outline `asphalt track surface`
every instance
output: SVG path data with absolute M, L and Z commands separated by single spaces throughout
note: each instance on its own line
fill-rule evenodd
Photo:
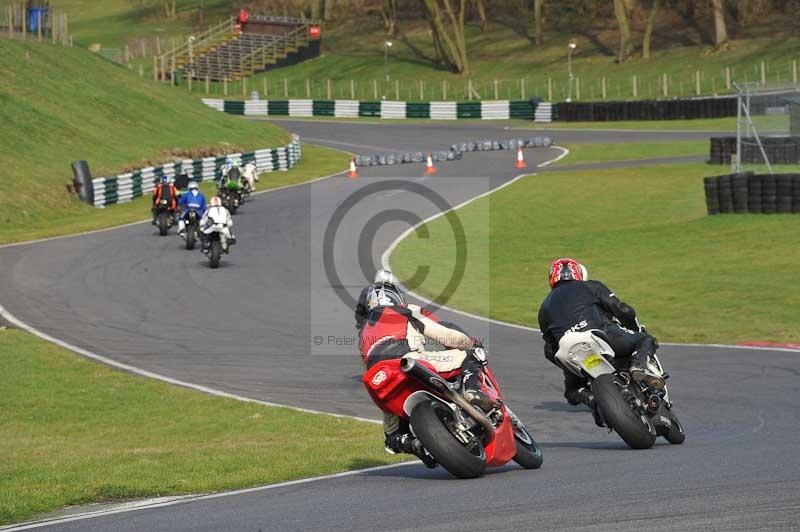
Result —
M 441 211 L 429 200 L 436 193 L 451 207 L 510 181 L 517 175 L 511 152 L 481 152 L 441 165 L 436 176 L 425 176 L 422 164 L 362 169 L 360 179 L 338 177 L 254 197 L 234 219 L 239 242 L 215 272 L 200 253 L 182 250 L 179 238 L 159 238 L 151 225 L 139 224 L 105 232 L 0 249 L 0 302 L 19 318 L 50 335 L 115 360 L 167 376 L 258 399 L 331 412 L 376 418 L 377 412 L 360 384 L 361 364 L 354 347 L 345 344 L 355 338 L 351 309 L 334 290 L 341 285 L 354 296 L 367 280 L 363 271 L 377 266 L 381 253 L 409 224 Z M 47 530 L 169 531 L 402 530 L 793 530 L 800 519 L 800 447 L 797 436 L 798 354 L 787 351 L 664 345 L 659 354 L 672 375 L 670 391 L 688 435 L 685 445 L 671 446 L 662 440 L 650 451 L 630 451 L 616 435 L 594 427 L 588 410 L 568 406 L 562 398 L 560 373 L 544 360 L 538 333 L 443 312 L 443 316 L 486 338 L 493 366 L 511 406 L 526 421 L 545 451 L 543 468 L 530 472 L 511 465 L 470 481 L 452 480 L 444 470 L 412 465 L 311 483 L 52 525 Z M 315 141 L 357 152 L 436 149 L 462 140 L 512 137 L 524 133 L 491 126 L 419 126 L 284 122 L 286 128 Z M 331 250 L 339 280 L 332 283 L 323 266 L 323 238 L 335 211 L 350 198 L 356 204 L 343 217 Z M 557 142 L 644 140 L 644 134 L 551 131 Z M 375 235 L 361 235 L 366 222 L 388 210 L 402 209 L 419 215 L 383 225 Z M 528 168 L 558 156 L 558 149 L 527 149 Z M 658 139 L 695 138 L 696 133 L 652 133 Z M 384 187 L 357 202 L 353 196 L 371 187 Z

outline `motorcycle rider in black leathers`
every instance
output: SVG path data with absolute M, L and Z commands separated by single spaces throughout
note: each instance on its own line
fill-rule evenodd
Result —
M 634 308 L 623 302 L 601 282 L 588 279 L 588 274 L 585 267 L 573 259 L 563 258 L 553 262 L 549 272 L 551 291 L 540 307 L 538 318 L 539 325 L 545 344 L 545 357 L 558 366 L 555 355 L 559 348 L 559 341 L 566 332 L 592 330 L 612 347 L 617 358 L 630 357 L 629 373 L 632 379 L 652 387 L 664 387 L 663 378 L 648 371 L 647 364 L 649 357 L 655 353 L 658 346 L 656 339 L 647 333 L 646 329 L 639 324 Z M 565 397 L 572 406 L 582 403 L 594 408 L 594 400 L 586 379 L 565 370 Z

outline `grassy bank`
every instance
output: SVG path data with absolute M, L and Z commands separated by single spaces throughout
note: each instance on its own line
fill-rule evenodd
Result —
M 87 360 L 18 330 L 0 330 L 0 363 L 4 369 L 0 385 L 0 439 L 4 443 L 0 461 L 0 525 L 24 520 L 65 506 L 135 498 L 227 490 L 397 462 L 383 451 L 381 427 L 362 422 L 245 403 L 211 396 L 124 373 Z
M 795 281 L 795 265 L 800 259 L 800 217 L 793 215 L 706 215 L 701 177 L 716 173 L 717 168 L 698 163 L 604 170 L 563 172 L 530 176 L 457 212 L 465 228 L 470 260 L 465 277 L 447 305 L 535 327 L 537 307 L 549 290 L 545 274 L 552 259 L 570 255 L 586 263 L 592 277 L 603 280 L 625 300 L 634 305 L 657 336 L 666 341 L 699 342 L 728 342 L 749 340 L 800 341 L 795 319 L 800 311 L 800 286 Z M 410 237 L 401 243 L 391 259 L 401 278 L 411 276 L 423 258 L 431 265 L 429 276 L 418 290 L 425 295 L 438 295 L 453 270 L 454 256 L 440 251 L 454 247 L 448 223 L 443 218 L 428 224 L 432 236 L 428 239 Z
M 4 73 L 0 81 L 0 159 L 11 173 L 0 181 L 0 192 L 5 200 L 0 204 L 0 243 L 90 229 L 142 219 L 142 207 L 137 204 L 100 211 L 80 202 L 64 188 L 71 180 L 70 161 L 87 159 L 94 176 L 110 175 L 132 167 L 185 158 L 175 154 L 190 153 L 199 149 L 226 151 L 272 147 L 285 144 L 289 138 L 286 132 L 272 124 L 251 122 L 210 109 L 170 89 L 142 80 L 134 74 L 79 49 L 0 39 L 0 68 Z M 329 151 L 306 151 L 299 175 L 322 175 L 333 170 Z

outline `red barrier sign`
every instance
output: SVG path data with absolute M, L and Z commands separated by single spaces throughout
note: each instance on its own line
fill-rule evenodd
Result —
M 309 36 L 314 39 L 319 39 L 321 34 L 321 30 L 319 26 L 317 25 L 311 25 L 309 29 Z

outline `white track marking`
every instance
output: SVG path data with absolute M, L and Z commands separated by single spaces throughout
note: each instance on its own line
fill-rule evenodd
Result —
M 389 469 L 420 464 L 417 460 L 406 462 L 332 474 L 237 490 L 205 495 L 193 495 L 174 497 L 161 497 L 126 503 L 110 509 L 87 512 L 65 517 L 17 524 L 6 527 L 0 527 L 1 531 L 18 531 L 61 524 L 122 513 L 165 507 L 197 501 L 215 499 L 288 487 L 321 481 L 359 475 Z
M 390 256 L 399 244 L 403 240 L 420 227 L 448 213 L 464 207 L 477 200 L 490 195 L 514 183 L 526 175 L 534 176 L 538 174 L 528 174 L 518 175 L 511 180 L 497 187 L 459 204 L 445 211 L 433 215 L 409 228 L 397 237 L 381 255 L 381 268 L 390 270 Z M 494 324 L 531 332 L 538 333 L 539 329 L 523 325 L 490 318 L 436 303 L 425 297 L 404 287 L 409 295 L 427 304 L 432 304 L 447 311 L 474 319 Z M 719 344 L 673 343 L 659 342 L 660 345 L 675 347 L 693 347 L 772 351 L 789 352 L 798 352 L 798 349 L 774 347 L 760 347 Z M 562 159 L 570 153 L 568 149 L 560 146 L 552 146 L 552 148 L 562 150 L 561 154 L 556 158 L 540 163 L 537 167 L 545 167 Z

